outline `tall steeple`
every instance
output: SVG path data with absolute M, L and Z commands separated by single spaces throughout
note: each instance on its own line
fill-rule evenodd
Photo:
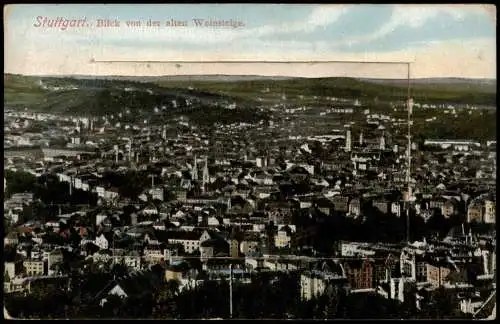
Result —
M 347 152 L 351 152 L 352 147 L 350 146 L 352 145 L 351 140 L 351 130 L 348 128 L 346 132 L 345 145 L 345 149 Z
M 359 145 L 362 146 L 363 144 L 363 131 L 361 130 L 359 137 Z
M 127 145 L 128 153 L 128 158 L 129 162 L 132 162 L 132 141 L 130 138 L 129 141 Z
M 197 162 L 197 158 L 195 154 L 194 160 L 194 164 L 192 170 L 192 179 L 193 181 L 197 181 L 198 179 L 198 173 Z
M 202 180 L 202 190 L 205 191 L 205 189 L 209 182 L 209 175 L 208 164 L 207 157 L 205 157 L 205 164 L 203 169 Z
M 386 143 L 385 142 L 385 132 L 383 132 L 380 138 L 380 142 L 379 149 L 381 150 L 385 150 Z

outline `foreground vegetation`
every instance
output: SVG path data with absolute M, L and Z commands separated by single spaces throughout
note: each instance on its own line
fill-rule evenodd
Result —
M 233 319 L 362 319 L 370 318 L 389 319 L 464 318 L 459 312 L 455 311 L 446 293 L 439 289 L 431 295 L 429 302 L 418 312 L 411 298 L 404 303 L 384 298 L 376 293 L 348 294 L 343 288 L 329 285 L 323 294 L 308 300 L 301 300 L 298 272 L 276 274 L 266 273 L 256 273 L 248 284 L 233 283 Z M 68 290 L 52 285 L 39 286 L 31 295 L 9 294 L 5 295 L 5 305 L 12 317 L 19 318 L 41 319 L 46 318 L 59 319 L 66 318 L 89 319 L 131 318 L 168 319 L 195 319 L 230 318 L 229 295 L 229 282 L 223 280 L 207 280 L 197 287 L 180 291 L 178 282 L 170 281 L 162 283 L 155 292 L 141 298 L 130 298 L 124 299 L 111 295 L 107 297 L 107 302 L 99 307 L 99 300 L 89 302 L 78 293 L 82 289 Z M 106 285 L 109 274 L 96 272 L 87 276 L 97 284 Z M 87 285 L 90 279 L 83 279 L 82 284 Z

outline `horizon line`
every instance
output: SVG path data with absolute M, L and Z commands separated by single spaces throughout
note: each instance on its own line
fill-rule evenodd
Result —
M 383 61 L 349 60 L 274 60 L 202 60 L 132 60 L 100 60 L 90 59 L 90 64 L 101 63 L 169 63 L 174 64 L 178 63 L 191 64 L 240 64 L 244 63 L 251 64 L 326 64 L 331 63 L 374 64 L 390 64 L 409 65 L 416 62 L 414 61 Z
M 253 77 L 276 78 L 292 78 L 313 79 L 336 78 L 370 79 L 406 80 L 409 78 L 403 77 L 396 78 L 388 77 L 368 77 L 370 76 L 362 77 L 338 76 L 318 76 L 320 77 L 312 76 L 301 76 L 279 75 L 248 74 L 226 74 L 222 73 L 214 74 L 173 74 L 151 75 L 136 75 L 104 74 L 100 75 L 94 74 L 28 74 L 22 73 L 4 72 L 4 74 L 16 75 L 32 77 L 74 77 L 78 76 L 95 77 L 130 77 L 134 78 L 147 77 L 151 78 L 158 77 L 180 77 L 203 76 L 211 77 L 220 76 Z M 495 80 L 498 78 L 484 77 L 440 76 L 438 77 L 411 77 L 410 80 L 435 79 L 463 79 L 486 80 Z

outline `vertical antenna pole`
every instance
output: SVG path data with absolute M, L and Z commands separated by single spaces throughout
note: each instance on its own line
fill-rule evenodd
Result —
M 115 250 L 116 252 L 115 245 L 115 235 L 116 235 L 114 231 L 113 232 L 113 237 L 112 235 L 113 245 L 112 257 L 113 259 L 112 263 L 113 273 L 113 280 L 116 280 L 116 273 L 115 264 L 116 266 L 115 259 Z
M 229 300 L 230 314 L 230 318 L 234 317 L 233 316 L 233 292 L 232 283 L 233 277 L 232 279 L 233 268 L 232 270 L 233 266 L 234 265 L 230 264 L 230 278 L 229 287 L 230 289 L 229 294 L 230 292 Z
M 407 205 L 407 227 L 406 225 L 407 232 L 406 234 L 408 243 L 410 240 L 410 205 L 412 193 L 411 190 L 411 143 L 412 145 L 411 138 L 412 110 L 411 88 L 410 83 L 410 63 L 407 63 L 407 92 L 408 90 L 407 97 L 407 104 L 408 122 L 407 120 L 408 128 L 408 132 L 407 136 L 408 138 L 407 161 Z

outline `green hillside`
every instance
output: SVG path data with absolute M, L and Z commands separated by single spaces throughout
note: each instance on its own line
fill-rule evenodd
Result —
M 178 88 L 163 88 L 154 84 L 141 82 L 93 79 L 82 79 L 35 77 L 30 77 L 14 75 L 4 75 L 4 107 L 13 108 L 22 108 L 26 107 L 33 110 L 61 114 L 68 114 L 101 116 L 108 114 L 114 114 L 130 110 L 130 118 L 151 116 L 155 108 L 165 108 L 157 119 L 163 121 L 180 116 L 185 116 L 200 124 L 214 123 L 214 121 L 227 122 L 259 121 L 267 118 L 267 114 L 257 110 L 251 100 L 245 100 L 207 92 Z M 225 104 L 234 102 L 242 109 L 233 110 L 224 109 Z M 43 86 L 50 89 L 43 88 L 39 81 L 43 81 Z
M 175 80 L 158 80 L 154 82 L 147 82 L 136 80 L 116 80 L 89 78 L 68 78 L 23 76 L 6 74 L 4 78 L 4 107 L 18 109 L 29 108 L 33 110 L 70 115 L 99 116 L 127 111 L 130 121 L 143 118 L 149 118 L 155 123 L 161 123 L 180 116 L 184 116 L 201 125 L 212 125 L 217 122 L 227 123 L 240 122 L 257 122 L 268 119 L 271 112 L 257 108 L 261 102 L 268 104 L 281 103 L 285 94 L 288 104 L 322 106 L 331 104 L 320 97 L 328 96 L 333 97 L 356 98 L 369 102 L 377 97 L 379 104 L 372 104 L 373 111 L 388 108 L 384 101 L 400 101 L 406 99 L 407 89 L 401 84 L 392 84 L 349 78 L 315 78 L 237 80 L 233 81 L 211 80 Z M 416 101 L 422 103 L 455 103 L 496 106 L 496 93 L 489 91 L 478 91 L 479 84 L 469 88 L 463 83 L 458 86 L 453 86 L 444 82 L 438 82 L 431 88 L 426 84 L 415 84 L 412 93 Z M 490 138 L 496 129 L 496 111 L 492 110 L 462 117 L 474 122 L 477 127 L 464 127 L 462 118 L 450 120 L 448 116 L 442 115 L 438 125 L 424 121 L 428 117 L 423 110 L 422 122 L 415 120 L 417 130 L 422 128 L 423 132 L 433 134 L 441 127 L 438 136 L 442 133 L 447 136 L 458 135 L 465 137 L 469 134 L 484 138 Z M 235 103 L 238 109 L 225 109 L 226 105 Z M 155 107 L 161 110 L 154 114 Z
M 398 84 L 382 84 L 374 82 L 363 81 L 352 78 L 297 78 L 284 80 L 254 80 L 233 82 L 215 81 L 161 81 L 157 83 L 164 87 L 192 87 L 200 90 L 211 91 L 244 98 L 250 96 L 271 97 L 277 93 L 293 97 L 301 95 L 308 96 L 358 97 L 360 99 L 370 99 L 377 98 L 381 100 L 400 100 L 406 98 L 408 93 L 407 88 Z M 430 85 L 418 84 L 412 84 L 412 95 L 419 102 L 479 104 L 484 105 L 496 105 L 496 93 L 489 91 L 477 91 L 478 87 L 456 86 L 444 83 Z

